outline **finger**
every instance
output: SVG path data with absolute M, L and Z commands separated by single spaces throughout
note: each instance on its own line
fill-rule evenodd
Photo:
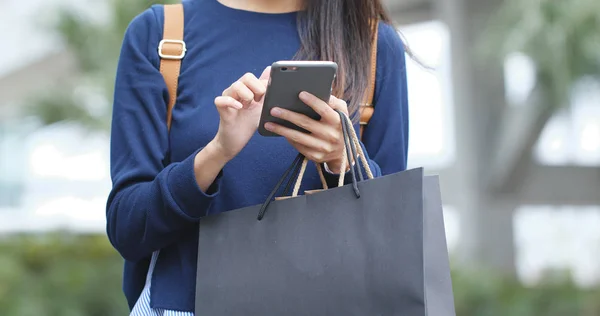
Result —
M 312 133 L 320 136 L 324 134 L 327 127 L 326 125 L 319 121 L 317 121 L 305 115 L 278 107 L 274 107 L 271 111 L 271 115 L 277 118 L 279 118 L 290 122 Z
M 228 96 L 233 98 L 245 105 L 251 103 L 254 98 L 254 93 L 241 81 L 236 81 L 228 88 L 223 92 L 223 96 Z
M 293 143 L 297 143 L 304 146 L 311 148 L 316 151 L 327 154 L 333 151 L 332 146 L 327 142 L 316 137 L 312 135 L 289 128 L 271 122 L 265 123 L 265 129 L 279 135 L 284 137 Z
M 306 158 L 310 160 L 318 163 L 322 163 L 327 161 L 327 155 L 316 150 L 312 148 L 293 141 L 288 139 L 288 140 L 293 147 L 299 152 L 303 154 Z
M 343 100 L 336 97 L 332 95 L 329 100 L 329 105 L 335 110 L 339 110 L 348 115 L 349 112 L 348 109 L 347 103 Z
M 267 66 L 259 78 L 259 81 L 267 88 L 270 82 L 271 72 L 271 66 Z M 265 93 L 266 95 L 266 90 Z M 264 99 L 264 94 L 263 97 Z
M 251 73 L 248 73 L 241 77 L 239 81 L 243 83 L 253 94 L 253 99 L 257 102 L 261 100 L 266 91 L 266 84 L 257 78 Z
M 267 66 L 263 71 L 260 77 L 259 76 L 259 80 L 268 80 L 270 78 L 271 72 L 271 66 Z
M 219 96 L 217 97 L 216 97 L 214 102 L 217 107 L 220 108 L 228 108 L 239 109 L 243 108 L 243 107 L 242 103 L 241 103 L 235 99 L 229 96 Z
M 337 114 L 327 103 L 313 95 L 304 91 L 300 93 L 299 97 L 304 103 L 310 107 L 317 113 L 321 116 L 321 119 L 330 122 L 336 122 L 336 116 L 338 121 L 339 119 Z

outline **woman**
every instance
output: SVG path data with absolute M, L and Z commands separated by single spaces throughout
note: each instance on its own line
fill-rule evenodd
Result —
M 375 112 L 363 135 L 363 143 L 375 176 L 401 171 L 406 167 L 408 124 L 404 46 L 377 0 L 184 0 L 186 55 L 182 62 L 177 102 L 173 111 L 171 130 L 167 130 L 166 111 L 169 95 L 159 68 L 158 43 L 162 39 L 163 7 L 155 6 L 136 17 L 131 23 L 125 35 L 117 73 L 111 141 L 111 170 L 113 185 L 107 204 L 107 230 L 110 241 L 126 260 L 123 287 L 133 315 L 193 315 L 197 248 L 197 225 L 202 216 L 262 203 L 298 152 L 325 166 L 327 182 L 335 184 L 339 175 L 343 147 L 339 117 L 333 109 L 339 109 L 355 117 L 363 93 L 367 87 L 372 30 L 369 22 L 379 17 Z M 301 99 L 322 114 L 322 120 L 316 121 L 279 109 L 273 111 L 274 115 L 301 125 L 313 133 L 303 134 L 278 126 L 268 126 L 271 130 L 285 137 L 261 137 L 256 132 L 269 72 L 265 67 L 276 61 L 293 59 L 332 60 L 339 64 L 338 78 L 332 99 L 327 103 L 303 93 Z M 302 189 L 321 188 L 320 180 L 314 167 L 307 172 Z

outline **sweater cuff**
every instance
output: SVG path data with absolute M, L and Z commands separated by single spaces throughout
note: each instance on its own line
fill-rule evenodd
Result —
M 341 174 L 339 173 L 335 173 L 329 168 L 327 163 L 325 161 L 323 164 L 323 169 L 328 173 L 331 175 L 335 175 L 339 176 Z M 357 163 L 353 161 L 351 165 L 351 168 L 355 167 L 355 163 Z M 360 159 L 360 155 L 357 155 L 358 159 Z M 347 174 L 351 171 L 347 171 L 346 174 Z
M 335 173 L 330 170 L 327 166 L 326 163 L 323 163 L 322 166 L 325 172 L 323 174 L 327 183 L 330 188 L 337 187 L 338 185 L 340 174 Z M 347 184 L 351 178 L 351 173 L 352 172 L 348 171 L 345 174 L 345 179 L 344 184 Z
M 221 180 L 223 171 L 221 170 L 207 191 L 203 193 L 196 180 L 194 166 L 195 156 L 202 149 L 200 149 L 172 168 L 167 177 L 167 182 L 173 198 L 183 213 L 192 220 L 197 220 L 206 215 L 214 199 L 219 193 Z

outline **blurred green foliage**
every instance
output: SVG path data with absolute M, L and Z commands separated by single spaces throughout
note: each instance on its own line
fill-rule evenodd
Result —
M 71 7 L 67 7 L 58 9 L 57 23 L 53 26 L 54 30 L 62 40 L 67 50 L 72 54 L 79 72 L 78 79 L 73 86 L 65 86 L 61 89 L 53 89 L 34 96 L 26 113 L 40 119 L 43 124 L 47 125 L 64 121 L 70 121 L 75 122 L 90 130 L 109 131 L 112 110 L 111 101 L 113 95 L 115 74 L 124 33 L 133 18 L 154 4 L 164 4 L 178 2 L 175 0 L 106 0 L 109 20 L 99 22 L 92 19 Z
M 92 235 L 48 234 L 46 235 L 18 235 L 6 237 L 0 240 L 0 316 L 93 316 L 127 315 L 126 301 L 121 291 L 122 260 L 109 243 L 106 236 Z
M 525 286 L 515 279 L 502 277 L 489 273 L 469 271 L 453 271 L 453 281 L 456 309 L 456 315 L 461 316 L 595 316 L 600 315 L 600 288 L 588 289 L 578 288 L 572 281 L 568 274 L 547 275 L 542 283 L 532 287 Z
M 524 54 L 531 58 L 536 67 L 538 85 L 542 85 L 548 95 L 546 99 L 555 101 L 547 104 L 555 108 L 568 105 L 573 85 L 582 79 L 588 77 L 600 79 L 600 23 L 600 0 L 505 0 L 499 9 L 488 23 L 488 27 L 482 35 L 481 46 L 484 55 L 502 60 L 509 54 L 519 52 Z
M 0 314 L 6 316 L 87 316 L 127 315 L 128 311 L 121 289 L 122 259 L 111 246 L 106 237 L 101 235 L 78 235 L 54 233 L 39 235 L 16 235 L 0 239 Z M 512 279 L 495 277 L 488 273 L 469 271 L 454 272 L 453 278 L 457 316 L 600 316 L 600 289 L 583 290 L 576 287 L 568 278 L 548 278 L 548 282 L 533 288 L 529 288 Z

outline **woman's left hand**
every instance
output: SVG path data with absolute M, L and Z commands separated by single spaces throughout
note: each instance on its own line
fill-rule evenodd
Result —
M 330 99 L 328 104 L 311 94 L 303 91 L 299 96 L 301 100 L 321 116 L 321 120 L 315 120 L 305 115 L 277 107 L 271 110 L 271 115 L 290 122 L 310 132 L 310 134 L 292 129 L 270 122 L 265 124 L 265 128 L 270 131 L 284 137 L 301 153 L 310 160 L 319 163 L 327 163 L 328 168 L 335 173 L 341 173 L 342 158 L 344 153 L 344 139 L 339 114 L 334 110 L 339 110 L 348 115 L 348 110 L 346 102 L 333 96 Z

